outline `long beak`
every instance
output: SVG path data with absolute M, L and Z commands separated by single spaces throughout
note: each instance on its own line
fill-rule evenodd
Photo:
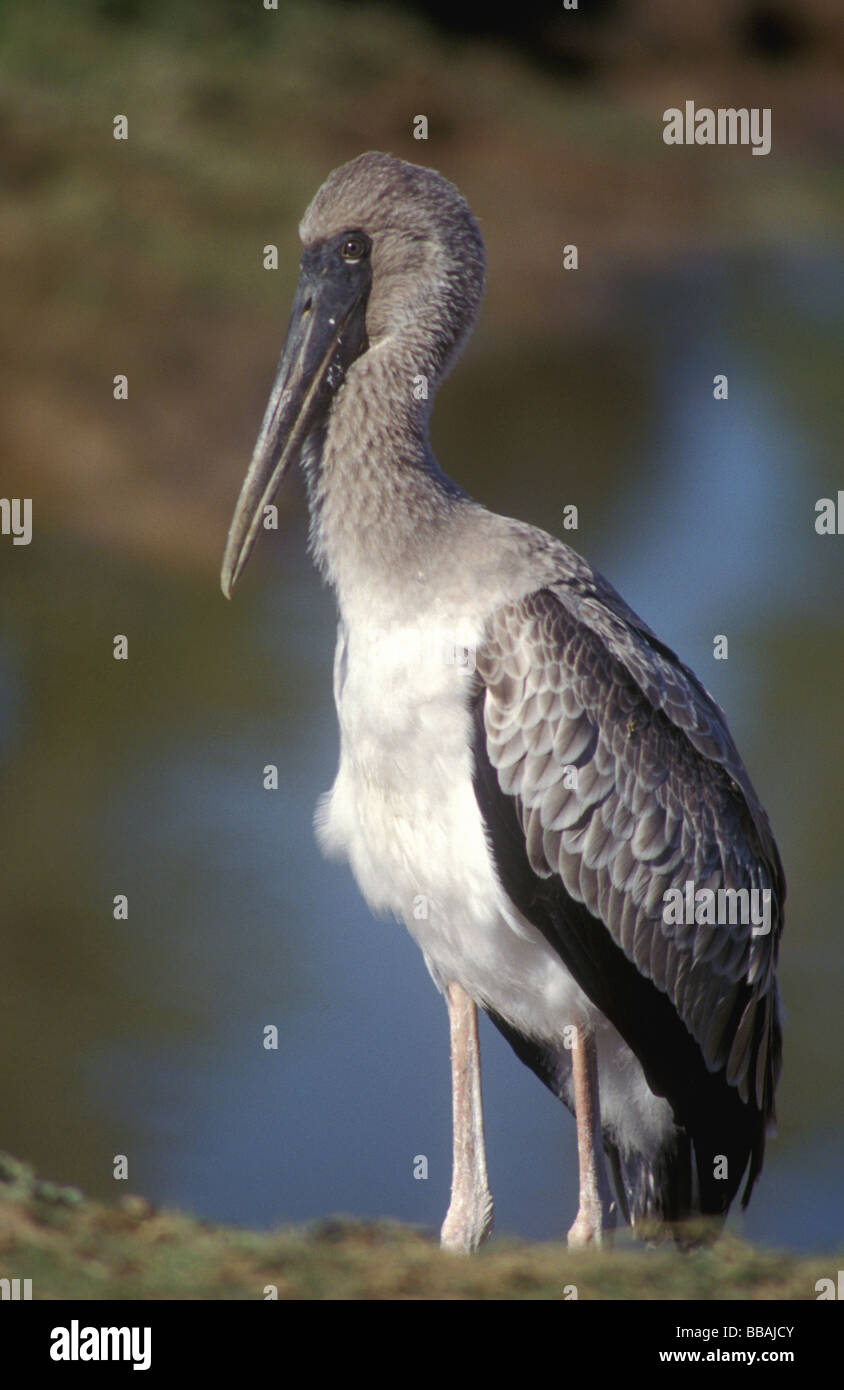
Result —
M 328 273 L 326 267 L 304 258 L 289 325 L 267 409 L 228 532 L 221 573 L 222 593 L 229 599 L 260 532 L 265 514 L 292 462 L 297 459 L 307 438 L 326 415 L 347 366 L 366 348 L 365 307 L 369 281 Z

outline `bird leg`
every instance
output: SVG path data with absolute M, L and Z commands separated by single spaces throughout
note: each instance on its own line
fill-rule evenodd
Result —
M 457 1252 L 472 1253 L 490 1236 L 493 1224 L 493 1200 L 488 1184 L 483 1117 L 477 1010 L 473 1001 L 457 983 L 451 981 L 446 994 L 450 1026 L 453 1112 L 453 1172 L 450 1204 L 441 1231 L 441 1247 Z
M 579 1167 L 579 1208 L 575 1220 L 568 1233 L 568 1245 L 571 1249 L 602 1245 L 604 1231 L 611 1231 L 615 1224 L 615 1204 L 611 1200 L 604 1162 L 598 1081 L 597 1050 L 593 1033 L 578 1025 L 574 1031 L 574 1042 L 572 1048 L 572 1070 Z

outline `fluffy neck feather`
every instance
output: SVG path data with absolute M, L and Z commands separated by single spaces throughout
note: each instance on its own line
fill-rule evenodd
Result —
M 311 439 L 305 462 L 311 520 L 311 548 L 318 566 L 335 590 L 341 610 L 357 595 L 428 575 L 455 510 L 466 501 L 465 493 L 439 470 L 428 441 L 428 417 L 442 367 L 420 333 L 411 331 L 384 339 L 354 363 L 336 397 L 320 439 Z M 419 398 L 421 379 L 427 384 L 427 397 Z

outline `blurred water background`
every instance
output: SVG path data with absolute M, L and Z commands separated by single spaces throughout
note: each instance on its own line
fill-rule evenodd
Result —
M 333 779 L 338 744 L 331 695 L 334 607 L 309 566 L 301 494 L 291 487 L 279 536 L 264 538 L 232 605 L 221 599 L 217 577 L 226 528 L 262 413 L 296 281 L 298 217 L 329 169 L 371 147 L 438 167 L 467 195 L 488 241 L 489 291 L 479 330 L 434 411 L 433 438 L 443 467 L 484 503 L 562 534 L 600 568 L 718 698 L 775 828 L 790 884 L 780 978 L 788 1017 L 779 1131 L 749 1212 L 733 1224 L 756 1241 L 798 1249 L 839 1249 L 844 1231 L 844 1048 L 842 1044 L 842 538 L 815 533 L 815 503 L 840 489 L 840 221 L 841 35 L 833 7 L 717 3 L 604 5 L 587 17 L 536 4 L 505 32 L 447 28 L 437 7 L 210 3 L 7 4 L 0 16 L 0 142 L 6 187 L 0 208 L 6 401 L 0 419 L 3 496 L 33 498 L 32 545 L 0 540 L 0 763 L 3 827 L 0 1146 L 95 1195 L 114 1196 L 113 1155 L 129 1156 L 129 1189 L 205 1216 L 264 1226 L 342 1211 L 437 1226 L 448 1204 L 450 1104 L 446 1013 L 405 930 L 370 917 L 346 869 L 322 861 L 311 832 L 314 801 Z M 559 1237 L 577 1206 L 573 1122 L 483 1021 L 487 1130 L 499 1232 Z M 662 109 L 684 102 L 772 108 L 773 152 L 664 146 Z M 129 401 L 111 399 L 116 372 L 129 375 Z M 579 270 L 562 270 L 562 247 L 578 244 Z M 128 635 L 129 661 L 112 660 L 114 634 Z M 266 243 L 279 245 L 279 271 L 261 268 Z M 279 765 L 279 791 L 262 789 L 265 764 Z M 112 140 L 112 117 L 128 116 L 129 141 Z M 116 893 L 129 895 L 128 922 L 111 917 Z M 566 504 L 578 505 L 579 531 L 561 529 Z M 715 374 L 729 376 L 729 401 L 713 400 Z M 416 114 L 429 117 L 428 142 L 411 138 Z M 729 636 L 729 660 L 713 660 L 713 637 Z M 413 1181 L 413 1157 L 428 1157 L 429 1180 Z M 262 1047 L 266 1025 L 278 1027 L 278 1050 Z

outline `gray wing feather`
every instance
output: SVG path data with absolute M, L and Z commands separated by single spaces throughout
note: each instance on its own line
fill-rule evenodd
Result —
M 499 608 L 492 616 L 476 664 L 485 687 L 484 724 L 489 757 L 503 791 L 517 801 L 531 869 L 542 878 L 558 875 L 567 893 L 600 919 L 635 967 L 669 996 L 712 1071 L 722 1069 L 743 1100 L 771 1112 L 779 1059 L 769 1054 L 778 1004 L 774 974 L 785 893 L 784 877 L 770 827 L 730 735 L 722 712 L 693 675 L 597 574 L 585 580 L 582 574 Z M 663 915 L 665 889 L 682 887 L 690 879 L 699 887 L 771 890 L 771 932 L 754 936 L 748 923 L 666 925 Z

